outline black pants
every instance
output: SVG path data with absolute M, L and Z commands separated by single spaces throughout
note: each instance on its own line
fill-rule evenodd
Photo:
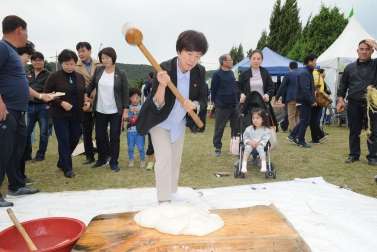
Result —
M 349 157 L 359 158 L 361 154 L 360 145 L 360 134 L 362 129 L 368 127 L 368 119 L 366 115 L 367 111 L 365 106 L 358 106 L 348 102 L 347 110 L 347 114 L 349 123 L 350 132 L 349 139 L 349 148 L 350 150 Z M 369 153 L 366 157 L 369 160 L 377 160 L 377 114 L 369 112 L 371 127 L 372 134 L 367 142 Z
M 227 108 L 220 107 L 216 107 L 215 126 L 213 140 L 213 144 L 216 149 L 220 149 L 222 148 L 222 144 L 221 140 L 223 136 L 225 126 L 228 120 L 230 120 L 231 133 L 230 137 L 236 135 L 235 128 L 238 116 L 238 108 L 235 104 L 234 106 Z
M 83 133 L 83 140 L 86 158 L 89 159 L 94 159 L 94 151 L 92 137 L 92 131 L 95 118 L 93 116 L 93 112 L 84 112 L 84 122 L 82 123 Z M 106 147 L 106 155 L 110 157 L 110 148 L 109 137 L 107 131 L 105 133 L 105 139 L 104 139 Z
M 121 124 L 122 116 L 117 114 L 118 113 L 112 114 L 103 114 L 96 111 L 96 139 L 98 154 L 98 161 L 102 162 L 106 162 L 106 143 L 105 138 L 107 130 L 108 125 L 110 122 L 110 153 L 111 159 L 110 164 L 118 165 L 118 161 L 120 149 L 120 142 Z
M 25 186 L 20 170 L 20 161 L 24 153 L 25 149 L 27 133 L 27 127 L 25 123 L 25 114 L 20 111 L 14 110 L 7 108 L 8 112 L 6 120 L 0 121 L 0 151 L 1 155 L 0 162 L 0 186 L 4 180 L 6 173 L 7 175 L 9 184 L 7 189 L 14 191 L 20 188 Z
M 313 142 L 317 142 L 322 138 L 325 136 L 323 131 L 321 129 L 318 124 L 318 116 L 319 112 L 321 109 L 321 107 L 317 106 L 313 106 L 315 107 L 311 107 L 311 114 L 310 123 L 311 137 Z
M 152 155 L 154 154 L 154 150 L 151 137 L 150 133 L 147 133 L 148 137 L 148 145 L 146 153 L 148 156 L 151 155 Z

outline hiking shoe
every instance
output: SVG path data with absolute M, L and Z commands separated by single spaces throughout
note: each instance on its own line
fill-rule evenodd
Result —
M 9 190 L 8 191 L 7 197 L 11 198 L 14 197 L 22 196 L 26 195 L 35 194 L 39 192 L 39 190 L 37 189 L 31 189 L 26 187 L 22 187 L 15 191 Z
M 319 140 L 318 142 L 315 142 L 311 140 L 312 141 L 307 142 L 311 144 L 315 144 L 319 145 L 320 144 Z
M 112 171 L 116 172 L 120 171 L 120 169 L 117 164 L 111 164 L 110 167 Z
M 305 142 L 300 142 L 302 143 L 298 143 L 297 146 L 304 148 L 310 148 L 312 147 Z
M 64 173 L 64 176 L 67 178 L 75 178 L 75 173 L 72 171 L 68 171 L 70 172 Z
M 377 160 L 372 159 L 368 161 L 368 164 L 372 166 L 377 166 Z
M 14 205 L 12 202 L 9 202 L 5 200 L 1 197 L 0 198 L 0 207 L 10 207 Z
M 130 159 L 128 163 L 128 167 L 130 167 L 130 168 L 134 167 L 134 160 L 132 159 Z
M 322 136 L 324 137 L 319 138 L 319 141 L 321 141 L 329 136 L 327 135 Z
M 215 157 L 219 157 L 221 154 L 221 149 L 216 149 L 213 155 Z
M 24 179 L 23 180 L 26 185 L 30 185 L 31 184 L 36 183 L 36 181 L 31 179 L 27 177 Z
M 148 162 L 148 164 L 146 168 L 148 170 L 150 170 L 154 168 L 154 163 L 152 162 Z
M 146 164 L 145 160 L 141 160 L 140 163 L 140 168 L 145 168 L 146 166 Z
M 298 144 L 297 137 L 295 137 L 290 134 L 291 135 L 288 135 L 286 139 L 290 141 L 292 143 L 297 145 Z
M 35 162 L 39 162 L 44 160 L 45 159 L 44 156 L 38 156 L 36 157 L 31 161 Z
M 347 163 L 352 163 L 360 160 L 359 159 L 359 158 L 354 157 L 350 157 L 346 160 L 344 161 Z
M 108 161 L 102 162 L 104 161 L 99 161 L 99 160 L 90 168 L 98 168 L 108 165 L 109 162 Z
M 83 163 L 85 165 L 90 164 L 94 162 L 95 162 L 95 158 L 93 157 L 89 157 L 91 158 L 87 158 Z
M 176 202 L 182 202 L 180 203 L 188 202 L 188 199 L 178 193 L 172 193 L 172 200 Z

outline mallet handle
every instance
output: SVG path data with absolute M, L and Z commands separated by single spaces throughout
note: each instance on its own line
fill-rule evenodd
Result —
M 150 53 L 145 46 L 142 43 L 138 45 L 139 48 L 149 61 L 157 72 L 163 71 L 163 70 Z M 174 84 L 170 81 L 167 84 L 167 85 L 180 102 L 183 106 L 184 100 L 184 98 L 177 89 Z M 202 122 L 197 115 L 193 110 L 189 110 L 191 111 L 188 111 L 189 115 L 191 116 L 197 125 L 201 128 L 203 127 L 203 123 Z
M 8 207 L 7 211 L 12 221 L 23 238 L 27 244 L 27 245 L 31 251 L 36 251 L 37 249 L 37 248 L 32 241 L 21 224 L 20 224 L 18 220 L 11 209 L 9 208 Z

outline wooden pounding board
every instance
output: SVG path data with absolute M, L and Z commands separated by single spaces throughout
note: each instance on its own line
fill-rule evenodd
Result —
M 71 251 L 166 251 L 278 251 L 301 251 L 310 252 L 311 250 L 297 232 L 275 206 L 270 206 L 256 206 L 247 208 L 235 209 L 230 209 L 210 210 L 211 213 L 218 214 L 224 221 L 224 227 L 219 230 L 205 236 L 170 235 L 158 232 L 154 229 L 145 228 L 138 226 L 133 220 L 133 216 L 138 212 L 129 212 L 113 214 L 105 214 L 94 217 L 89 224 L 86 230 Z

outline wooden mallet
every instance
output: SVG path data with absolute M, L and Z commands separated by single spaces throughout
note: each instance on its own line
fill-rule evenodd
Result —
M 142 52 L 148 60 L 152 65 L 154 69 L 158 72 L 163 71 L 163 70 L 143 44 L 142 42 L 143 36 L 142 32 L 138 29 L 131 23 L 125 23 L 122 28 L 122 33 L 126 40 L 130 45 L 137 45 Z M 175 86 L 170 80 L 167 84 L 169 88 L 177 98 L 182 105 L 183 105 L 185 99 L 184 98 L 179 92 Z M 202 122 L 197 115 L 193 110 L 188 111 L 188 112 L 198 126 L 200 128 L 204 127 Z

